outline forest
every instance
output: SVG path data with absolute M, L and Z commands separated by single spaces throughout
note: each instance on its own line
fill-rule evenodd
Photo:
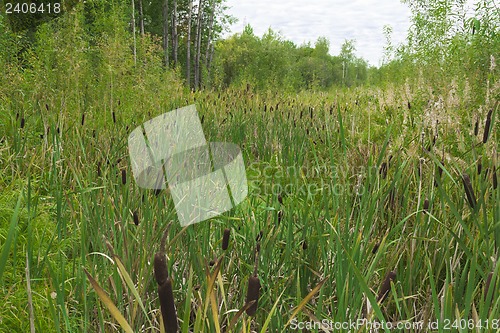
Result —
M 270 27 L 261 37 L 249 23 L 240 33 L 228 34 L 231 25 L 242 18 L 230 16 L 227 0 L 125 0 L 5 1 L 0 2 L 0 290 L 0 332 L 336 332 L 425 332 L 498 332 L 500 328 L 500 190 L 498 186 L 499 161 L 500 59 L 500 10 L 496 0 L 401 0 L 411 11 L 411 24 L 403 43 L 393 43 L 391 21 L 384 24 L 383 61 L 376 67 L 358 55 L 356 40 L 345 38 L 335 55 L 328 35 L 318 34 L 315 40 L 298 45 Z M 156 117 L 194 104 L 208 142 L 230 142 L 240 147 L 249 191 L 245 198 L 230 210 L 199 223 L 181 227 L 173 187 L 150 189 L 139 186 L 133 167 L 129 135 Z

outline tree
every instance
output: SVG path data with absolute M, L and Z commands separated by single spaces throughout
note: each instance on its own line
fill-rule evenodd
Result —
M 191 85 L 191 59 L 190 55 L 191 47 L 191 29 L 192 7 L 192 0 L 188 0 L 188 12 L 187 27 L 187 31 L 186 52 L 186 79 L 187 85 L 190 89 Z
M 168 0 L 164 0 L 163 5 L 162 15 L 163 21 L 163 40 L 164 60 L 164 64 L 167 68 L 168 67 L 169 63 L 169 25 L 168 4 L 169 4 Z
M 203 5 L 203 0 L 199 0 L 198 7 L 197 19 L 196 40 L 195 47 L 196 45 L 195 52 L 195 64 L 194 72 L 195 70 L 194 77 L 194 88 L 198 90 L 200 83 L 200 62 L 201 50 L 202 28 Z

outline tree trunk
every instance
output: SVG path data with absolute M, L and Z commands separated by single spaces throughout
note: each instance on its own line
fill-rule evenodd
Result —
M 163 40 L 164 60 L 164 64 L 167 68 L 169 65 L 169 29 L 168 4 L 168 0 L 164 0 L 163 7 Z
M 144 21 L 143 8 L 143 4 L 142 0 L 138 0 L 139 8 L 139 19 L 140 31 L 141 37 L 144 37 Z
M 178 63 L 178 44 L 177 23 L 177 0 L 173 0 L 173 4 L 172 25 L 172 35 L 173 51 L 173 55 L 174 67 L 176 67 Z
M 135 5 L 134 0 L 131 0 L 132 12 L 132 16 L 131 21 L 133 37 L 133 48 L 134 64 L 136 64 L 137 60 L 136 38 L 135 17 Z
M 194 76 L 195 74 L 194 83 L 194 89 L 198 89 L 200 85 L 200 66 L 201 44 L 201 33 L 203 9 L 203 0 L 199 0 L 198 9 L 197 25 L 196 38 L 196 44 L 195 67 L 195 71 Z
M 207 38 L 205 54 L 204 61 L 204 65 L 208 73 L 209 73 L 209 57 L 210 49 L 212 42 L 213 27 L 214 19 L 216 8 L 216 2 L 212 0 L 211 4 L 209 5 L 210 9 L 210 18 L 208 24 L 208 38 Z
M 190 53 L 191 49 L 191 28 L 192 6 L 192 0 L 188 0 L 188 20 L 187 35 L 186 56 L 186 79 L 188 87 L 189 88 L 191 88 L 191 65 L 190 67 L 191 57 Z

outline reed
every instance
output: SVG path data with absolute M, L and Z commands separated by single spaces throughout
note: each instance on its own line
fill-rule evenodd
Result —
M 161 242 L 160 249 L 154 256 L 154 276 L 158 286 L 158 294 L 163 322 L 164 330 L 168 333 L 175 333 L 178 329 L 177 317 L 173 293 L 172 282 L 169 276 L 165 252 L 165 246 L 168 228 L 164 232 Z
M 258 306 L 258 302 L 260 294 L 260 288 L 261 286 L 260 281 L 257 275 L 258 264 L 258 260 L 260 251 L 260 242 L 257 242 L 255 253 L 255 257 L 254 270 L 253 275 L 249 278 L 247 287 L 246 304 L 249 304 L 253 301 L 252 305 L 246 309 L 247 316 L 255 316 Z
M 486 119 L 484 131 L 483 136 L 483 143 L 484 145 L 487 141 L 489 137 L 490 130 L 492 117 L 493 109 L 490 109 L 487 115 L 487 119 Z
M 137 226 L 139 225 L 139 217 L 137 211 L 135 211 L 134 210 L 133 215 L 134 224 Z
M 396 278 L 396 274 L 394 271 L 390 271 L 386 276 L 380 287 L 379 292 L 377 298 L 377 302 L 380 303 L 384 301 L 387 297 L 391 289 L 391 282 L 394 282 Z
M 222 243 L 222 250 L 227 250 L 229 244 L 230 230 L 231 229 L 228 228 L 224 229 Z
M 476 209 L 475 208 L 477 204 L 471 181 L 469 175 L 463 172 L 462 176 L 462 180 L 467 200 L 469 204 L 472 209 Z
M 424 201 L 423 206 L 423 210 L 424 214 L 428 214 L 429 204 L 429 200 L 426 198 Z

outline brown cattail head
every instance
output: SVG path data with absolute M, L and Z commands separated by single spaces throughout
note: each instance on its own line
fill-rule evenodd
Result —
M 423 206 L 423 210 L 426 215 L 428 212 L 429 204 L 429 200 L 426 198 L 424 201 Z
M 466 194 L 467 200 L 471 208 L 474 209 L 476 206 L 476 200 L 474 192 L 472 186 L 470 178 L 466 173 L 462 173 L 462 178 L 464 189 Z
M 282 221 L 283 217 L 283 212 L 284 211 L 280 210 L 278 212 L 277 218 L 278 216 L 278 223 L 280 223 Z
M 487 115 L 483 136 L 483 143 L 484 145 L 487 141 L 489 137 L 489 134 L 491 125 L 492 115 L 493 109 L 490 109 Z
M 175 333 L 178 331 L 178 327 L 176 311 L 174 298 L 173 293 L 171 278 L 167 278 L 164 284 L 158 286 L 158 293 L 160 302 L 161 310 L 165 332 L 170 333 Z
M 125 185 L 126 185 L 127 181 L 126 169 L 122 169 L 121 172 L 122 184 Z
M 396 278 L 396 274 L 394 271 L 390 271 L 386 276 L 381 286 L 378 294 L 377 301 L 378 302 L 380 303 L 384 301 L 388 295 L 391 288 L 391 282 L 394 282 Z
M 385 179 L 387 175 L 387 163 L 385 162 L 384 161 L 381 165 L 379 172 L 379 173 L 383 179 Z
M 302 242 L 302 248 L 304 251 L 307 250 L 308 246 L 307 240 L 305 238 Z
M 116 118 L 114 110 L 112 113 L 113 123 L 116 123 Z
M 280 195 L 279 193 L 277 198 L 279 203 L 282 204 L 283 204 L 283 198 L 281 194 Z
M 169 276 L 168 271 L 167 263 L 165 254 L 161 252 L 157 252 L 154 257 L 154 271 L 155 279 L 158 285 L 163 285 L 167 280 Z
M 224 228 L 222 243 L 222 250 L 227 250 L 229 244 L 230 230 L 231 229 L 226 228 L 225 230 Z
M 498 186 L 497 175 L 496 166 L 494 166 L 492 171 L 493 173 L 492 172 L 492 177 L 493 189 L 495 189 L 496 190 Z
M 479 159 L 477 163 L 477 174 L 480 175 L 482 171 L 482 166 L 481 159 Z
M 479 122 L 477 118 L 474 126 L 474 135 L 476 136 L 478 135 L 479 127 Z
M 133 215 L 134 224 L 137 226 L 139 225 L 139 219 L 137 211 L 135 211 L 134 210 Z
M 97 166 L 97 174 L 99 178 L 101 175 L 101 161 L 98 161 Z
M 487 299 L 488 292 L 490 288 L 491 281 L 493 276 L 493 272 L 490 272 L 487 277 L 485 284 L 484 297 L 485 302 Z M 495 285 L 494 285 L 492 290 L 495 291 Z M 494 298 L 495 297 L 494 293 L 492 293 L 492 297 Z
M 372 250 L 372 254 L 375 254 L 377 252 L 380 245 L 380 242 L 377 242 L 374 246 Z
M 21 129 L 24 128 L 25 124 L 25 118 L 23 117 L 21 118 L 20 127 Z
M 246 298 L 246 302 L 247 304 L 253 301 L 255 301 L 250 307 L 246 309 L 246 311 L 247 315 L 251 316 L 255 316 L 257 310 L 260 291 L 260 282 L 258 277 L 256 276 L 251 276 L 248 281 L 248 285 Z
M 84 126 L 85 118 L 85 113 L 82 113 L 81 121 L 81 125 Z

